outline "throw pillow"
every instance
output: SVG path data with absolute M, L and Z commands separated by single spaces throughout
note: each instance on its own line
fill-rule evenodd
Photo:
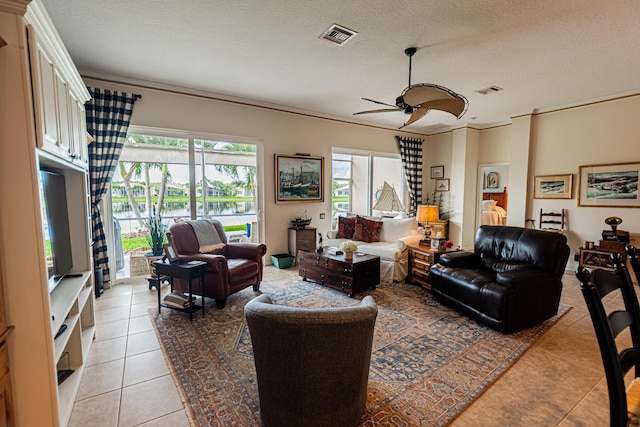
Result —
M 380 230 L 382 226 L 382 222 L 380 221 L 369 220 L 362 217 L 357 217 L 354 234 L 353 235 L 353 240 L 359 241 L 363 241 L 368 243 L 375 242 L 379 242 L 379 236 Z
M 483 200 L 482 203 L 482 210 L 485 211 L 491 211 L 495 210 L 495 207 L 497 202 L 494 200 Z
M 356 225 L 356 217 L 338 217 L 338 231 L 335 238 L 341 238 L 352 239 L 353 237 Z

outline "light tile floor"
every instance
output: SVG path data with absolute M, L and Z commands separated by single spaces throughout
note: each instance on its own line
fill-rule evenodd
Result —
M 494 384 L 490 387 L 451 424 L 456 427 L 479 426 L 600 426 L 608 424 L 608 400 L 606 383 L 592 325 L 575 276 L 570 272 L 564 276 L 562 302 L 574 307 L 548 331 Z M 156 289 L 150 291 L 146 281 L 131 285 L 115 285 L 96 300 L 96 335 L 71 417 L 69 426 L 163 426 L 180 427 L 189 425 L 182 403 L 165 361 L 146 309 L 157 305 Z M 297 269 L 279 270 L 273 267 L 265 267 L 263 286 L 272 280 L 297 276 Z

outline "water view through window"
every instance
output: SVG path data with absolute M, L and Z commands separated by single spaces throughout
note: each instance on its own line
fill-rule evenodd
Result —
M 228 238 L 247 238 L 247 225 L 257 222 L 257 162 L 255 145 L 193 138 L 130 134 L 124 148 L 112 182 L 112 208 L 115 227 L 122 241 L 122 254 L 126 257 L 143 252 L 148 248 L 146 237 L 149 233 L 145 223 L 155 212 L 167 227 L 176 221 L 202 218 L 217 219 L 223 223 Z M 131 266 L 130 276 L 137 275 Z M 118 266 L 124 268 L 125 261 Z

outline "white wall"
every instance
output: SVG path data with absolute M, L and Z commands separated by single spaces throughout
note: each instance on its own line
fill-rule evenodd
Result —
M 136 101 L 131 120 L 132 125 L 199 132 L 256 139 L 262 142 L 264 157 L 264 220 L 266 224 L 263 241 L 267 244 L 267 262 L 270 263 L 270 254 L 288 252 L 287 230 L 296 211 L 305 210 L 313 219 L 311 225 L 324 235 L 330 229 L 331 197 L 331 147 L 343 147 L 387 153 L 399 153 L 395 135 L 415 137 L 425 137 L 411 133 L 381 129 L 369 126 L 356 125 L 269 109 L 216 100 L 202 95 L 191 95 L 139 86 L 119 84 L 85 78 L 87 86 L 109 89 L 141 94 L 142 98 Z M 297 203 L 275 204 L 274 165 L 274 153 L 292 154 L 300 152 L 325 157 L 325 201 L 321 203 Z M 325 213 L 325 220 L 319 219 L 320 213 Z
M 554 210 L 567 209 L 566 232 L 572 251 L 567 270 L 575 269 L 574 255 L 585 240 L 598 242 L 603 229 L 610 229 L 604 222 L 605 217 L 618 216 L 624 220 L 619 229 L 631 232 L 632 244 L 639 245 L 640 227 L 640 208 L 577 207 L 578 181 L 579 166 L 617 163 L 640 162 L 640 146 L 638 142 L 640 131 L 640 95 L 607 101 L 514 119 L 518 126 L 506 125 L 480 131 L 478 164 L 509 163 L 509 219 L 517 220 L 517 224 L 510 221 L 510 225 L 524 225 L 523 218 L 534 218 L 538 226 L 540 208 Z M 573 174 L 573 199 L 533 199 L 534 177 L 540 175 Z M 445 164 L 445 174 L 451 170 L 452 160 L 456 155 L 447 150 L 447 146 L 452 146 L 452 132 L 427 137 L 425 152 L 434 154 L 425 158 L 425 175 L 432 164 Z M 452 187 L 465 192 L 470 190 L 464 186 L 456 186 L 453 181 L 465 178 L 452 175 Z
M 330 195 L 326 190 L 331 187 L 330 171 L 331 147 L 343 147 L 372 151 L 398 153 L 395 135 L 425 137 L 415 134 L 350 124 L 290 113 L 215 100 L 205 97 L 86 79 L 87 85 L 139 93 L 144 97 L 136 102 L 131 124 L 251 138 L 262 141 L 264 153 L 265 206 L 264 219 L 267 224 L 264 238 L 270 254 L 287 251 L 286 231 L 296 210 L 306 209 L 313 218 L 312 226 L 324 234 L 330 227 Z M 579 166 L 599 164 L 640 161 L 637 141 L 640 134 L 640 95 L 530 116 L 530 120 L 521 120 L 515 137 L 513 124 L 470 133 L 478 147 L 477 160 L 472 172 L 476 176 L 479 164 L 509 163 L 509 211 L 515 210 L 519 225 L 524 225 L 524 218 L 537 218 L 540 208 L 567 209 L 567 237 L 574 253 L 584 240 L 597 241 L 605 227 L 604 218 L 614 215 L 624 219 L 620 229 L 630 231 L 634 239 L 640 232 L 640 209 L 629 208 L 577 207 L 577 175 Z M 274 154 L 304 152 L 325 157 L 325 203 L 274 203 Z M 453 131 L 426 137 L 423 153 L 423 195 L 433 191 L 435 182 L 429 178 L 431 165 L 445 165 L 445 178 L 451 178 L 450 188 L 466 193 L 478 191 L 454 183 L 460 177 L 452 176 Z M 535 175 L 552 175 L 574 173 L 574 197 L 569 200 L 533 200 L 533 183 Z M 527 169 L 525 176 L 514 180 L 514 160 L 521 175 Z M 326 213 L 326 220 L 319 220 L 319 213 Z
M 560 210 L 567 209 L 567 235 L 572 251 L 571 261 L 584 240 L 599 241 L 603 229 L 611 229 L 604 222 L 605 217 L 618 216 L 624 220 L 619 229 L 631 232 L 632 243 L 637 246 L 640 233 L 640 208 L 582 207 L 577 206 L 579 166 L 634 162 L 640 162 L 640 146 L 638 142 L 640 133 L 640 95 L 611 101 L 534 116 L 532 127 L 532 146 L 530 163 L 528 216 L 538 221 L 540 208 Z M 533 199 L 533 181 L 535 175 L 558 175 L 561 174 L 573 174 L 573 199 Z

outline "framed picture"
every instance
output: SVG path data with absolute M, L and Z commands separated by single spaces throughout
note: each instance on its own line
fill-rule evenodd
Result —
M 435 190 L 438 191 L 449 191 L 449 179 L 437 179 L 436 181 Z
M 498 188 L 499 184 L 499 177 L 498 173 L 494 171 L 487 174 L 486 183 L 486 188 Z
M 557 175 L 535 176 L 535 181 L 534 198 L 539 199 L 572 199 L 572 174 L 567 175 Z
M 640 207 L 640 201 L 638 198 L 638 178 L 640 171 L 640 163 L 621 163 L 617 164 L 593 165 L 580 166 L 578 176 L 578 206 L 619 207 Z
M 276 203 L 289 202 L 324 202 L 324 158 L 298 154 L 293 155 L 285 154 L 275 154 L 275 159 Z
M 179 257 L 173 246 L 169 243 L 167 243 L 163 245 L 164 252 L 169 262 L 173 262 L 178 260 L 180 258 Z
M 441 166 L 432 166 L 430 170 L 431 172 L 431 179 L 445 178 L 444 177 L 444 165 L 439 165 Z

